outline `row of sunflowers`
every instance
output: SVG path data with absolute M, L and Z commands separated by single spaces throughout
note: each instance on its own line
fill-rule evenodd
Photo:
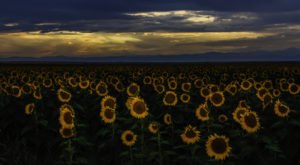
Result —
M 4 152 L 8 147 L 22 151 L 30 144 L 28 138 L 39 138 L 39 143 L 31 156 L 25 156 L 21 154 L 19 164 L 29 161 L 35 164 L 46 163 L 38 158 L 46 139 L 40 139 L 42 133 L 52 138 L 54 147 L 57 153 L 48 158 L 52 162 L 56 157 L 63 164 L 96 164 L 100 162 L 120 164 L 238 164 L 246 160 L 250 163 L 260 164 L 262 160 L 253 160 L 264 155 L 261 159 L 277 165 L 291 156 L 290 162 L 299 162 L 295 157 L 284 152 L 293 149 L 296 156 L 300 151 L 298 143 L 286 148 L 282 143 L 289 140 L 291 131 L 300 127 L 299 109 L 300 87 L 300 70 L 299 66 L 271 67 L 262 66 L 254 68 L 239 66 L 200 66 L 196 65 L 175 67 L 121 65 L 117 66 L 88 67 L 72 66 L 24 66 L 17 68 L 8 66 L 1 68 L 0 80 L 1 112 L 2 116 L 1 139 L 3 148 L 0 153 L 0 162 L 5 163 L 17 153 Z M 22 140 L 22 144 L 14 147 L 6 146 L 5 142 L 9 144 L 8 138 Z M 3 122 L 10 123 L 11 112 L 18 117 L 18 123 L 9 125 Z M 294 140 L 300 138 L 299 133 L 294 133 Z M 7 133 L 12 129 L 21 133 Z

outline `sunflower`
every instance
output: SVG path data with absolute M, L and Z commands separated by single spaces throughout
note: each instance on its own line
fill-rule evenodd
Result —
M 68 80 L 68 84 L 72 87 L 74 88 L 78 86 L 78 83 L 75 77 L 69 77 Z
M 39 88 L 35 89 L 35 90 L 33 94 L 34 98 L 37 100 L 41 100 L 42 98 L 42 96 L 40 88 Z
M 227 91 L 229 94 L 234 95 L 237 93 L 237 86 L 234 84 L 230 84 L 226 86 L 225 91 Z
M 199 141 L 200 139 L 200 131 L 197 130 L 197 128 L 190 125 L 189 124 L 186 128 L 185 126 L 184 132 L 180 135 L 183 142 L 187 144 L 193 144 Z
M 163 120 L 164 118 L 164 123 L 167 125 L 171 125 L 172 123 L 172 116 L 168 113 L 165 114 Z
M 298 85 L 295 83 L 290 83 L 288 89 L 289 93 L 293 95 L 297 95 L 300 91 L 300 89 L 299 85 Z
M 246 100 L 240 100 L 238 106 L 240 107 L 249 109 L 251 107 L 247 104 Z
M 228 117 L 224 114 L 222 114 L 218 116 L 218 121 L 221 123 L 225 123 L 228 119 Z
M 138 136 L 131 131 L 132 130 L 127 130 L 123 132 L 121 136 L 122 143 L 127 146 L 131 147 L 132 146 L 136 143 L 137 137 Z
M 177 81 L 175 80 L 170 80 L 172 81 L 168 81 L 168 86 L 170 90 L 176 90 L 177 86 Z
M 242 90 L 247 91 L 251 89 L 252 85 L 252 83 L 251 82 L 247 80 L 243 80 L 240 86 Z
M 289 83 L 285 81 L 281 81 L 280 83 L 280 87 L 281 91 L 286 92 L 289 90 Z
M 164 105 L 169 106 L 174 106 L 176 105 L 178 100 L 177 98 L 177 94 L 173 91 L 167 91 L 163 99 L 163 101 Z
M 21 90 L 23 94 L 31 94 L 32 92 L 32 87 L 27 83 L 23 86 L 22 86 Z
M 115 85 L 114 86 L 115 90 L 119 92 L 123 92 L 125 89 L 124 85 L 120 82 Z
M 116 119 L 116 115 L 115 110 L 112 109 L 107 107 L 108 108 L 101 109 L 100 114 L 99 114 L 102 119 L 104 122 L 105 123 L 113 123 Z
M 158 85 L 154 85 L 154 89 L 158 94 L 162 94 L 165 90 L 165 86 L 161 84 L 156 84 Z
M 191 88 L 191 83 L 189 82 L 185 82 L 187 83 L 182 83 L 181 87 L 182 91 L 186 92 L 190 92 Z
M 135 96 L 139 95 L 140 90 L 140 86 L 139 85 L 135 83 L 131 83 L 127 88 L 127 92 L 128 96 L 132 97 Z
M 90 81 L 86 79 L 82 79 L 84 80 L 80 80 L 79 85 L 80 88 L 83 89 L 87 89 L 89 87 Z
M 210 102 L 211 102 L 213 106 L 218 107 L 220 107 L 224 104 L 225 100 L 224 94 L 221 92 L 217 92 L 210 94 L 210 98 L 209 96 Z
M 229 156 L 229 152 L 230 153 L 232 148 L 229 145 L 229 138 L 223 135 L 219 135 L 215 134 L 214 135 L 210 135 L 206 143 L 206 152 L 209 157 L 214 157 L 215 160 L 225 160 L 225 158 Z
M 143 80 L 143 83 L 146 85 L 148 85 L 152 83 L 152 78 L 149 76 L 145 76 Z
M 108 93 L 107 84 L 105 82 L 101 81 L 97 84 L 96 89 L 96 91 L 99 96 L 106 96 Z
M 206 99 L 209 98 L 210 92 L 209 88 L 207 86 L 200 89 L 200 95 Z
M 130 114 L 134 117 L 139 119 L 144 118 L 149 115 L 148 110 L 149 110 L 146 103 L 145 103 L 144 99 L 138 97 L 134 97 L 131 101 L 129 108 L 130 110 Z
M 279 97 L 281 94 L 280 90 L 278 89 L 273 89 L 272 93 L 274 97 Z
M 148 129 L 150 133 L 155 134 L 158 132 L 159 128 L 159 123 L 157 122 L 152 122 L 148 125 Z
M 238 106 L 232 114 L 233 116 L 233 118 L 236 122 L 240 123 L 241 121 L 242 115 L 243 115 L 248 112 L 250 111 L 247 109 L 248 108 Z
M 274 107 L 274 111 L 277 116 L 282 117 L 287 117 L 290 111 L 290 108 L 286 105 L 282 103 L 280 103 L 282 102 L 278 99 L 275 104 Z
M 25 107 L 25 114 L 30 115 L 31 115 L 35 108 L 35 104 L 33 103 L 29 103 L 31 104 L 27 104 Z
M 48 78 L 46 79 L 44 79 L 43 82 L 43 86 L 47 88 L 53 87 L 52 86 L 53 84 L 52 79 Z
M 112 96 L 107 95 L 107 96 L 104 97 L 101 101 L 101 109 L 104 109 L 108 107 L 109 108 L 114 110 L 118 107 L 117 106 L 116 98 Z
M 191 96 L 189 94 L 185 93 L 184 93 L 180 95 L 180 99 L 182 103 L 189 103 L 190 99 Z
M 219 91 L 219 86 L 215 84 L 209 84 L 210 93 L 214 93 Z
M 203 86 L 203 81 L 200 79 L 196 79 L 194 82 L 194 86 L 199 89 Z
M 73 108 L 70 105 L 64 104 L 65 105 L 61 106 L 60 110 L 59 121 L 62 126 L 66 128 L 74 128 L 74 119 L 75 117 Z
M 268 94 L 268 90 L 266 88 L 262 87 L 258 89 L 256 95 L 260 101 L 263 101 L 263 97 L 267 92 Z
M 59 131 L 61 136 L 63 137 L 61 138 L 68 139 L 66 138 L 70 138 L 74 136 L 75 136 L 75 134 L 73 128 L 65 127 L 61 127 Z
M 273 88 L 273 84 L 271 80 L 267 80 L 263 82 L 263 84 L 264 88 L 265 88 L 269 90 Z
M 66 89 L 61 88 L 59 89 L 58 89 L 57 93 L 58 99 L 62 102 L 66 103 L 70 101 L 72 96 L 71 93 L 66 90 Z
M 12 90 L 11 94 L 16 97 L 18 98 L 21 97 L 22 93 L 20 87 L 15 85 L 14 84 L 11 88 L 11 92 Z
M 195 112 L 195 116 L 200 120 L 202 121 L 206 121 L 209 120 L 209 110 L 208 112 L 207 105 L 205 104 L 200 104 L 196 110 Z
M 263 109 L 264 109 L 268 106 L 273 102 L 273 98 L 271 94 L 270 93 L 266 93 L 263 97 Z
M 242 117 L 241 118 L 240 123 L 243 129 L 249 133 L 254 133 L 260 128 L 260 124 L 258 114 L 257 116 L 256 112 L 252 111 L 249 111 L 247 112 L 240 116 Z

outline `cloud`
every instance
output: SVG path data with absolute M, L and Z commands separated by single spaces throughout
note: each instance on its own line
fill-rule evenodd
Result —
M 210 51 L 235 51 L 240 46 L 228 46 L 228 45 L 216 47 L 214 45 L 215 42 L 220 42 L 244 40 L 254 40 L 259 38 L 272 36 L 274 34 L 268 33 L 246 32 L 175 32 L 140 32 L 136 33 L 132 32 L 120 33 L 85 33 L 73 31 L 65 31 L 42 33 L 38 31 L 33 32 L 26 32 L 4 33 L 0 34 L 0 42 L 4 44 L 0 44 L 0 56 L 45 56 L 68 55 L 86 56 L 95 55 L 105 56 L 110 55 L 138 54 L 141 55 L 164 54 L 200 53 Z

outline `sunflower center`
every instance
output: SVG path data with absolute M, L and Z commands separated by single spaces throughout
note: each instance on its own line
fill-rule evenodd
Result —
M 196 134 L 193 130 L 189 129 L 191 130 L 187 130 L 185 134 L 187 138 L 192 138 L 196 137 Z
M 172 94 L 167 94 L 166 97 L 166 102 L 169 103 L 173 103 L 175 100 L 176 99 L 174 95 Z
M 206 112 L 208 111 L 202 108 L 200 110 L 200 115 L 204 117 L 206 117 L 208 113 Z
M 125 140 L 129 142 L 133 140 L 133 135 L 131 134 L 126 134 L 125 138 L 127 139 Z
M 73 134 L 72 129 L 68 128 L 64 128 L 62 132 L 63 135 L 67 137 L 72 135 Z
M 105 109 L 105 110 L 104 114 L 106 118 L 111 119 L 113 118 L 114 114 L 113 110 L 109 109 Z
M 253 127 L 257 126 L 257 122 L 256 117 L 252 114 L 248 114 L 250 115 L 246 115 L 245 118 L 245 122 L 248 127 L 255 128 Z
M 129 90 L 131 94 L 136 94 L 138 90 L 137 86 L 130 86 Z
M 226 152 L 227 146 L 226 141 L 225 143 L 224 139 L 220 138 L 216 138 L 216 139 L 212 141 L 211 146 L 213 151 L 218 154 L 221 154 Z
M 112 99 L 107 99 L 104 104 L 104 107 L 108 107 L 113 109 L 115 104 L 115 101 Z
M 217 93 L 215 93 L 212 97 L 212 101 L 217 104 L 221 103 L 222 101 L 222 95 Z
M 205 88 L 205 89 L 202 90 L 202 92 L 204 96 L 208 96 L 209 94 L 209 90 Z
M 250 86 L 249 82 L 244 82 L 243 85 L 244 88 L 248 88 Z
M 292 85 L 291 88 L 292 93 L 293 92 L 297 92 L 298 91 L 298 87 L 296 85 Z
M 73 117 L 71 113 L 72 112 L 67 112 L 65 113 L 64 114 L 64 121 L 68 124 L 72 124 L 73 122 Z
M 284 114 L 288 112 L 288 108 L 282 105 L 279 105 L 278 111 L 279 109 L 280 113 Z
M 60 94 L 60 96 L 63 97 L 61 98 L 65 100 L 69 99 L 70 95 L 64 91 L 63 90 Z
M 143 102 L 139 101 L 135 103 L 133 107 L 133 109 L 137 114 L 141 114 L 145 112 L 146 111 L 145 104 Z
M 104 86 L 100 86 L 98 89 L 99 92 L 102 93 L 106 93 L 106 88 Z

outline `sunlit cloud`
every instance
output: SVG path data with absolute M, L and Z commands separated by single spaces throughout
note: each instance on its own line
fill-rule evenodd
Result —
M 8 23 L 3 25 L 6 27 L 14 27 L 19 25 L 19 23 Z
M 44 22 L 35 24 L 37 26 L 53 26 L 62 25 L 60 23 L 50 22 Z
M 220 51 L 222 52 L 235 51 L 246 47 L 245 46 L 231 45 L 221 45 L 217 47 L 213 46 L 215 42 L 226 42 L 244 40 L 253 40 L 266 37 L 269 37 L 275 34 L 262 32 L 130 32 L 116 33 L 94 32 L 63 31 L 43 33 L 39 31 L 34 31 L 30 32 L 0 33 L 0 56 L 50 56 L 63 55 L 90 56 L 133 55 L 154 55 L 161 54 L 165 55 L 180 54 L 192 54 L 213 51 Z

